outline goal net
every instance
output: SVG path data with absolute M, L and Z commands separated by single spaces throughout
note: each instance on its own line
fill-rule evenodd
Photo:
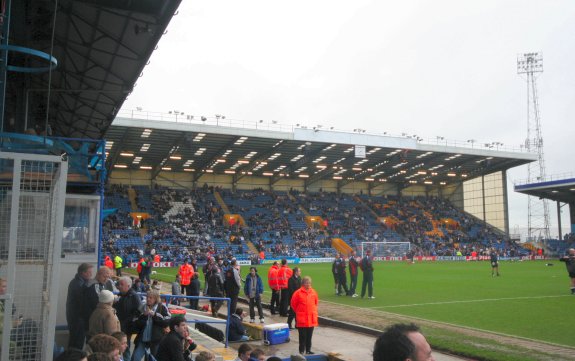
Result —
M 405 257 L 411 248 L 411 242 L 361 242 L 361 256 L 363 257 L 367 250 L 372 250 L 372 257 Z

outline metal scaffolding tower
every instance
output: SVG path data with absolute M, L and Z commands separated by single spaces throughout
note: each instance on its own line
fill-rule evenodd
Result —
M 520 75 L 525 75 L 527 86 L 527 137 L 525 141 L 525 147 L 528 152 L 536 152 L 538 156 L 538 162 L 528 163 L 528 176 L 527 183 L 544 182 L 546 175 L 544 158 L 543 143 L 537 90 L 536 79 L 538 74 L 543 72 L 543 59 L 541 53 L 524 53 L 517 56 L 517 73 Z M 541 200 L 529 195 L 528 200 L 528 241 L 550 238 L 549 227 L 549 208 L 547 200 Z

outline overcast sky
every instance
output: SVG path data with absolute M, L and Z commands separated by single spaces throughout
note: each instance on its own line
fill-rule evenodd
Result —
M 444 137 L 461 140 L 474 139 L 481 143 L 496 141 L 517 147 L 524 142 L 526 135 L 526 82 L 517 73 L 517 53 L 543 52 L 544 71 L 537 80 L 547 169 L 547 175 L 575 172 L 574 122 L 575 90 L 575 0 L 394 1 L 342 0 L 275 1 L 271 0 L 183 0 L 178 15 L 174 16 L 136 87 L 125 103 L 123 109 L 143 108 L 150 111 L 180 110 L 190 114 L 210 116 L 221 114 L 234 119 L 276 121 L 283 123 L 332 126 L 345 131 L 360 127 L 372 132 L 411 133 L 426 138 Z M 512 191 L 513 181 L 526 179 L 526 166 L 509 170 L 510 188 L 510 225 L 512 234 L 516 226 L 526 227 L 527 198 Z M 555 203 L 550 203 L 553 236 L 557 234 Z M 563 226 L 568 229 L 568 207 L 563 207 Z

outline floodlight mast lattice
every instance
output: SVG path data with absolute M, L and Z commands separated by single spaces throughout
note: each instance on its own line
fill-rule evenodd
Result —
M 527 137 L 525 143 L 525 149 L 529 152 L 536 152 L 538 156 L 538 162 L 528 163 L 528 183 L 544 181 L 546 176 L 543 145 L 543 141 L 540 117 L 537 87 L 536 82 L 537 75 L 543 72 L 543 58 L 540 52 L 519 54 L 517 58 L 517 73 L 520 75 L 525 75 L 527 86 Z M 540 200 L 532 196 L 528 196 L 528 240 L 531 241 L 538 239 L 550 239 L 549 226 L 549 208 L 547 200 Z

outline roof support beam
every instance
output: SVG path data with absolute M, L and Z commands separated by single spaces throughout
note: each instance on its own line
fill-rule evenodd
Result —
M 152 171 L 151 180 L 153 180 L 158 176 L 169 157 L 174 154 L 174 152 L 178 151 L 181 146 L 186 138 L 186 134 L 184 133 L 183 132 L 174 144 L 164 159 L 158 164 L 154 167 Z

